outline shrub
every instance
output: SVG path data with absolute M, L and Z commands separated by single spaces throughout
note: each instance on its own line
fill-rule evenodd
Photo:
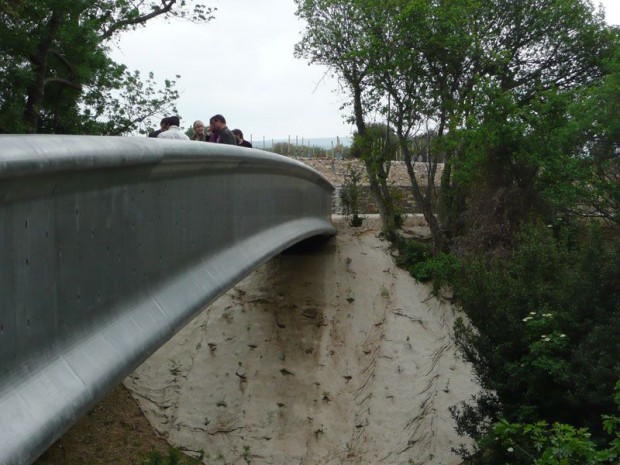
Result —
M 362 178 L 362 173 L 360 170 L 348 163 L 342 186 L 340 192 L 340 197 L 343 207 L 343 212 L 346 218 L 350 220 L 351 226 L 358 227 L 362 225 L 363 219 L 360 215 L 361 211 L 360 199 L 361 193 L 360 185 Z
M 455 283 L 456 296 L 473 327 L 460 323 L 455 329 L 458 344 L 467 360 L 471 362 L 484 388 L 497 396 L 499 408 L 494 412 L 484 410 L 474 402 L 469 410 L 463 406 L 455 412 L 458 423 L 467 420 L 470 435 L 480 434 L 472 420 L 472 410 L 485 413 L 477 416 L 478 425 L 488 425 L 502 417 L 509 423 L 535 424 L 539 422 L 568 424 L 587 428 L 596 443 L 604 437 L 599 418 L 614 408 L 613 397 L 614 384 L 620 376 L 620 283 L 620 246 L 607 247 L 595 230 L 584 233 L 580 241 L 566 237 L 560 232 L 540 225 L 525 227 L 517 238 L 517 246 L 508 258 L 496 260 L 479 257 L 465 261 Z M 476 463 L 494 463 L 483 459 L 482 451 Z M 491 443 L 480 443 L 479 447 L 493 449 Z
M 550 425 L 543 421 L 531 424 L 510 423 L 504 420 L 494 424 L 493 433 L 500 443 L 500 447 L 510 459 L 510 463 L 515 465 L 520 464 L 551 465 L 562 464 L 585 464 L 589 465 L 618 463 L 620 456 L 620 417 L 612 415 L 603 415 L 603 428 L 606 434 L 613 438 L 608 444 L 600 446 L 593 441 L 591 434 L 587 428 L 577 428 L 571 425 L 558 423 Z M 620 380 L 616 385 L 616 394 L 615 399 L 617 407 L 620 408 Z
M 399 243 L 399 255 L 397 262 L 398 266 L 405 269 L 419 282 L 427 282 L 432 281 L 433 293 L 436 295 L 442 286 L 452 286 L 456 278 L 460 265 L 459 260 L 451 254 L 441 253 L 434 257 L 432 253 L 432 249 L 430 245 L 416 240 L 406 239 L 401 239 Z

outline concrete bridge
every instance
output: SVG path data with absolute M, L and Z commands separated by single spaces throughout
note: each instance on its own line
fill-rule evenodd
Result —
M 261 264 L 292 245 L 310 237 L 336 234 L 330 220 L 332 185 L 315 170 L 293 160 L 258 150 L 204 143 L 136 138 L 82 136 L 24 136 L 0 135 L 0 465 L 30 464 L 103 396 L 210 303 Z

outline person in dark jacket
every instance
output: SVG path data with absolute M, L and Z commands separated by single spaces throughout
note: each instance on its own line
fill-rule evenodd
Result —
M 157 138 L 160 133 L 164 132 L 169 129 L 170 125 L 169 119 L 170 118 L 166 117 L 161 120 L 160 125 L 160 129 L 158 130 L 153 131 L 148 134 L 148 137 L 153 138 Z
M 209 139 L 210 142 L 220 143 L 232 145 L 237 145 L 237 140 L 230 129 L 226 125 L 226 120 L 223 115 L 217 114 L 210 118 L 211 135 Z
M 233 129 L 232 132 L 235 137 L 237 141 L 237 145 L 249 148 L 252 148 L 252 144 L 248 141 L 244 140 L 244 136 L 242 131 L 239 129 Z

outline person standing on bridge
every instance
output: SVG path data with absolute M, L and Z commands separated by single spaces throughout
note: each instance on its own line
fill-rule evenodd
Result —
M 218 114 L 210 118 L 211 137 L 209 138 L 209 142 L 221 143 L 226 144 L 233 145 L 237 145 L 237 140 L 231 130 L 227 127 L 226 123 L 226 119 L 222 115 Z
M 199 120 L 198 120 L 193 123 L 193 127 L 194 135 L 192 139 L 192 140 L 197 141 L 208 141 L 208 139 L 210 135 L 205 130 L 205 126 L 203 122 Z
M 169 128 L 165 132 L 161 132 L 156 138 L 166 139 L 189 140 L 189 138 L 180 128 L 180 118 L 177 116 L 172 116 L 167 118 L 170 124 Z
M 248 141 L 244 140 L 244 136 L 242 131 L 239 129 L 233 129 L 232 132 L 234 135 L 237 141 L 237 145 L 249 148 L 252 148 L 252 144 Z
M 157 138 L 159 134 L 165 131 L 169 128 L 170 125 L 167 117 L 165 117 L 161 120 L 160 125 L 160 129 L 158 130 L 153 131 L 148 134 L 148 137 L 153 138 Z

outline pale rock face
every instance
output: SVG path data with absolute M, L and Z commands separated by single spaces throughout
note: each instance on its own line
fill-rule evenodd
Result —
M 367 227 L 371 220 L 355 230 L 339 220 L 339 234 L 313 253 L 280 255 L 258 269 L 204 311 L 124 381 L 152 424 L 170 443 L 190 452 L 205 451 L 205 463 L 255 464 L 394 464 L 459 465 L 460 459 L 451 451 L 468 440 L 457 435 L 448 408 L 479 392 L 470 367 L 459 360 L 451 334 L 456 312 L 450 305 L 429 297 L 429 287 L 417 283 L 404 271 L 396 267 L 385 243 L 376 237 L 376 227 Z

